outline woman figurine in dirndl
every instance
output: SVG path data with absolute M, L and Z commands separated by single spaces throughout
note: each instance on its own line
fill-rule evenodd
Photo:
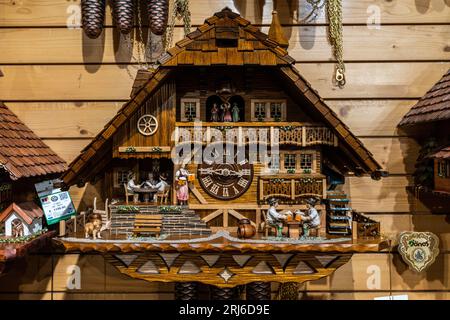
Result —
M 232 118 L 231 109 L 230 103 L 227 102 L 222 105 L 223 111 L 223 122 L 232 122 Z
M 177 184 L 177 191 L 176 193 L 179 206 L 180 205 L 187 205 L 189 196 L 189 192 L 188 181 L 189 171 L 185 168 L 185 164 L 183 164 L 180 169 L 176 171 L 175 177 Z

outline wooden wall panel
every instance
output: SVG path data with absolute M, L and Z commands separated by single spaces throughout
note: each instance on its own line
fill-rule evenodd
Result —
M 428 212 L 427 208 L 418 200 L 414 200 L 411 194 L 407 192 L 406 185 L 412 185 L 412 177 L 408 176 L 391 176 L 377 181 L 373 180 L 369 177 L 351 177 L 346 179 L 346 184 L 344 188 L 351 200 L 351 207 L 356 210 L 362 212 Z
M 413 174 L 415 169 L 415 164 L 420 148 L 420 146 L 411 138 L 404 137 L 386 138 L 371 137 L 360 139 L 371 153 L 372 152 L 375 158 L 385 170 L 389 171 L 390 174 Z
M 5 76 L 0 79 L 0 90 L 3 100 L 28 100 L 121 100 L 129 98 L 130 89 L 133 83 L 136 72 L 136 66 L 130 65 L 32 65 L 6 65 L 1 68 Z M 347 63 L 346 68 L 347 85 L 342 89 L 336 88 L 331 83 L 334 70 L 334 63 L 310 63 L 297 66 L 304 76 L 324 99 L 331 98 L 417 98 L 421 96 L 436 82 L 440 79 L 450 66 L 450 62 L 438 63 L 439 62 L 383 63 Z
M 138 50 L 132 43 L 133 33 L 131 37 L 121 37 L 116 28 L 106 28 L 102 36 L 96 39 L 90 39 L 86 37 L 81 29 L 51 28 L 42 29 L 14 28 L 0 29 L 0 37 L 3 49 L 0 58 L 0 63 L 5 64 L 19 63 L 24 64 L 49 63 L 122 63 L 137 62 Z M 441 60 L 450 59 L 450 52 L 446 49 L 449 45 L 450 31 L 450 25 L 400 26 L 383 26 L 380 30 L 370 29 L 365 26 L 344 26 L 344 37 L 345 61 L 380 61 L 379 52 L 383 52 L 383 60 Z M 286 35 L 291 28 L 289 52 L 294 59 L 301 62 L 334 60 L 328 38 L 327 27 L 323 26 L 314 27 L 307 26 L 295 28 L 284 27 Z M 174 43 L 183 38 L 183 28 L 176 28 L 174 32 Z M 263 27 L 261 31 L 268 33 L 268 27 Z M 132 55 L 129 48 L 133 48 Z M 414 33 L 414 37 L 409 36 Z
M 449 6 L 443 1 L 421 1 L 399 0 L 394 2 L 378 0 L 362 0 L 358 1 L 343 1 L 343 22 L 349 24 L 366 24 L 371 14 L 367 12 L 370 5 L 376 5 L 379 9 L 382 23 L 447 23 L 450 12 Z M 80 0 L 70 2 L 53 0 L 25 0 L 19 1 L 0 0 L 0 26 L 66 26 L 68 20 L 80 23 L 78 19 L 70 18 L 76 10 L 69 5 L 78 5 Z M 232 9 L 239 12 L 254 23 L 261 23 L 270 24 L 273 1 L 269 0 L 263 2 L 264 6 L 253 0 L 236 1 L 230 0 L 196 0 L 191 2 L 192 24 L 201 24 L 205 18 L 205 12 L 211 14 L 227 6 Z M 277 9 L 280 13 L 281 23 L 286 24 L 292 24 L 299 23 L 309 12 L 310 5 L 304 0 L 296 1 L 293 6 L 289 0 L 279 0 Z M 314 23 L 326 23 L 325 14 L 322 10 Z M 111 25 L 111 16 L 109 7 L 107 7 L 106 24 Z
M 29 127 L 42 138 L 93 138 L 103 129 L 104 125 L 112 119 L 123 104 L 122 102 L 23 102 L 17 103 L 11 102 L 6 105 L 12 111 Z M 58 119 L 57 123 L 53 119 Z
M 380 100 L 331 100 L 326 103 L 337 113 L 340 118 L 351 130 L 356 136 L 395 136 L 399 135 L 403 136 L 406 134 L 396 127 L 403 117 L 418 100 L 388 100 L 382 99 Z
M 368 299 L 389 295 L 388 273 L 390 269 L 394 294 L 407 294 L 410 299 L 450 299 L 448 291 L 449 281 L 450 222 L 448 216 L 428 214 L 428 209 L 406 192 L 406 186 L 412 183 L 413 166 L 419 146 L 395 127 L 406 112 L 450 67 L 449 45 L 450 7 L 446 1 L 377 0 L 343 1 L 344 29 L 344 58 L 347 62 L 347 83 L 344 89 L 335 88 L 331 83 L 334 66 L 327 41 L 324 11 L 311 26 L 300 20 L 308 13 L 309 4 L 304 0 L 295 1 L 279 0 L 277 9 L 290 43 L 290 52 L 299 62 L 297 68 L 348 126 L 365 144 L 375 157 L 393 176 L 375 182 L 368 177 L 348 179 L 347 189 L 353 208 L 367 213 L 381 224 L 381 233 L 395 240 L 399 232 L 406 230 L 431 231 L 439 235 L 443 253 L 425 274 L 415 274 L 408 270 L 395 253 L 391 270 L 389 253 L 357 255 L 331 278 L 305 284 L 301 296 L 306 299 Z M 77 9 L 80 1 L 40 0 L 0 1 L 0 41 L 3 45 L 0 63 L 5 77 L 0 78 L 0 97 L 66 161 L 71 161 L 128 98 L 136 71 L 128 45 L 114 40 L 113 29 L 109 27 L 98 40 L 88 40 L 79 29 L 66 30 L 67 21 L 80 23 L 69 16 Z M 172 284 L 163 285 L 128 279 L 97 256 L 66 255 L 53 257 L 47 256 L 31 256 L 26 266 L 18 266 L 9 277 L 0 277 L 0 299 L 174 299 Z M 191 0 L 192 23 L 198 25 L 214 12 L 227 6 L 266 29 L 271 20 L 273 1 Z M 67 267 L 72 264 L 80 264 L 84 278 L 81 291 L 67 289 Z M 70 188 L 76 206 L 91 205 L 95 190 L 89 185 L 83 188 Z M 368 290 L 367 285 L 367 267 L 379 266 L 382 276 L 379 288 Z M 373 11 L 380 8 L 381 27 L 365 26 Z M 112 26 L 109 7 L 106 16 L 106 26 Z M 176 28 L 175 37 L 181 37 L 181 28 Z
M 65 139 L 67 140 L 59 139 L 44 139 L 44 142 L 58 154 L 62 158 L 69 164 L 80 152 L 90 141 L 90 139 Z
M 309 291 L 387 291 L 391 289 L 398 291 L 446 290 L 450 284 L 450 254 L 440 254 L 433 265 L 423 273 L 417 273 L 409 269 L 398 254 L 353 254 L 351 261 L 339 269 L 331 276 L 327 279 L 323 279 L 307 283 L 305 287 Z M 379 275 L 379 279 L 376 279 L 377 275 Z M 348 281 L 348 279 L 353 279 L 353 281 Z

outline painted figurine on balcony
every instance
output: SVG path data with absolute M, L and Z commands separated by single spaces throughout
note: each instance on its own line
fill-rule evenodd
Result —
M 320 227 L 320 216 L 318 212 L 315 208 L 316 203 L 317 205 L 317 200 L 313 198 L 310 198 L 306 200 L 306 204 L 307 210 L 305 213 L 301 212 L 299 212 L 303 225 L 304 232 L 302 233 L 306 236 L 309 236 L 309 230 L 313 229 L 318 230 Z
M 239 122 L 240 120 L 240 115 L 239 117 L 240 110 L 236 102 L 233 105 L 233 106 L 231 110 L 232 114 L 232 118 L 233 122 Z
M 233 120 L 231 112 L 231 107 L 229 102 L 223 103 L 221 107 L 223 111 L 223 122 L 232 122 Z
M 188 204 L 189 192 L 188 179 L 189 175 L 189 171 L 186 169 L 185 164 L 182 164 L 181 168 L 176 172 L 175 177 L 177 184 L 177 192 L 176 192 L 178 203 L 181 205 L 186 205 Z
M 211 109 L 211 121 L 214 122 L 218 122 L 219 120 L 219 113 L 220 111 L 218 105 L 217 107 L 217 103 L 214 103 Z
M 269 208 L 267 216 L 267 223 L 277 229 L 277 237 L 282 237 L 282 232 L 284 224 L 288 219 L 289 216 L 292 216 L 292 213 L 289 211 L 282 213 L 284 212 L 278 212 L 277 210 L 278 204 L 278 200 L 274 198 L 273 198 L 269 200 Z

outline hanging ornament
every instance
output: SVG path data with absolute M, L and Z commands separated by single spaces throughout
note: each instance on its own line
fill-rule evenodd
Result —
M 328 0 L 327 5 L 327 14 L 329 22 L 329 40 L 333 48 L 333 53 L 336 60 L 335 73 L 335 82 L 339 87 L 343 87 L 346 83 L 345 76 L 345 68 L 343 60 L 343 42 L 342 11 L 342 4 L 341 0 Z
M 122 34 L 128 34 L 132 30 L 134 21 L 134 0 L 112 0 L 112 14 L 114 18 L 115 22 L 119 29 Z
M 157 35 L 162 35 L 167 27 L 168 19 L 169 0 L 148 0 L 148 11 L 150 26 L 152 32 Z
M 327 1 L 328 0 L 305 0 L 311 5 L 311 9 L 309 13 L 306 17 L 301 20 L 302 23 L 307 23 L 315 21 L 317 18 L 319 13 L 325 5 Z
M 101 33 L 103 29 L 103 25 L 105 16 L 105 0 L 81 0 L 82 21 L 82 25 L 85 33 L 88 37 L 94 39 L 98 37 Z
M 184 33 L 185 37 L 190 32 L 191 24 L 191 14 L 189 8 L 189 0 L 174 0 L 174 4 L 169 26 L 167 30 L 164 43 L 165 43 L 165 50 L 169 49 L 172 45 L 174 27 L 175 27 L 176 20 L 183 20 L 184 29 Z

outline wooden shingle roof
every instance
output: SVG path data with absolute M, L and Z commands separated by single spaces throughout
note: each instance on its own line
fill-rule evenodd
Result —
M 141 74 L 134 84 L 131 99 L 123 105 L 114 118 L 106 124 L 103 130 L 84 148 L 79 156 L 69 165 L 69 169 L 63 176 L 64 183 L 68 186 L 78 183 L 84 183 L 80 175 L 96 164 L 95 162 L 102 158 L 98 155 L 106 154 L 105 147 L 115 133 L 120 127 L 138 108 L 168 77 L 177 67 L 200 66 L 204 67 L 213 66 L 237 66 L 252 65 L 266 67 L 272 67 L 277 70 L 284 80 L 294 88 L 296 94 L 306 98 L 310 103 L 313 109 L 321 118 L 323 122 L 329 125 L 334 130 L 354 167 L 361 173 L 370 173 L 375 179 L 380 177 L 382 168 L 376 161 L 359 139 L 354 136 L 346 126 L 323 100 L 293 65 L 295 61 L 280 44 L 262 32 L 248 21 L 226 8 L 205 20 L 204 24 L 200 26 L 173 47 L 163 54 L 159 60 L 160 66 L 151 72 Z M 234 40 L 235 46 L 221 46 L 221 40 Z
M 66 163 L 53 151 L 30 129 L 11 111 L 4 104 L 0 102 L 0 169 L 6 170 L 12 180 L 18 180 L 16 179 L 63 173 L 66 169 Z
M 43 217 L 44 213 L 42 209 L 35 203 L 31 201 L 27 202 L 23 202 L 18 204 L 13 203 L 2 212 L 0 214 L 0 223 L 5 221 L 10 215 L 13 212 L 17 213 L 26 223 L 30 225 L 34 219 Z
M 266 34 L 261 32 L 258 27 L 254 26 L 247 20 L 243 18 L 238 14 L 233 12 L 230 9 L 226 8 L 221 11 L 214 14 L 214 16 L 206 19 L 204 24 L 198 27 L 196 31 L 192 32 L 161 56 L 159 63 L 163 66 L 196 66 L 231 65 L 235 66 L 244 65 L 253 65 L 272 66 L 293 64 L 295 61 L 283 47 L 286 44 L 281 44 L 272 39 Z M 217 44 L 221 39 L 237 41 L 237 46 L 221 46 Z
M 443 148 L 431 155 L 432 158 L 441 159 L 450 159 L 450 146 L 448 146 Z
M 399 126 L 407 126 L 450 119 L 450 68 L 445 75 L 418 101 L 404 117 L 399 124 Z

